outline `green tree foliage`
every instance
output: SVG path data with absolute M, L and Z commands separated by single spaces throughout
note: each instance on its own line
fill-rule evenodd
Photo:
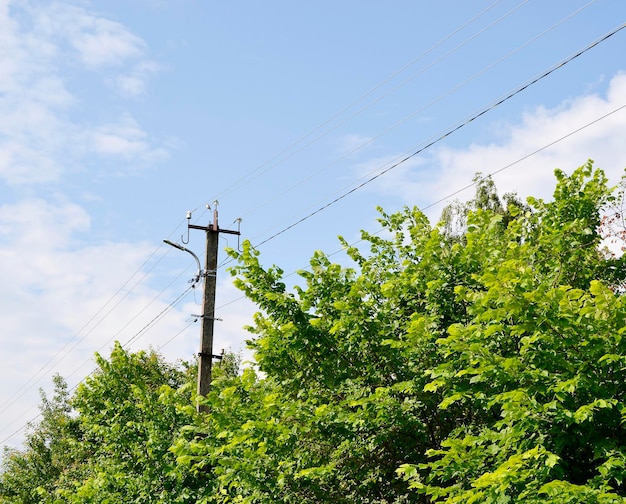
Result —
M 442 361 L 426 371 L 431 380 L 425 389 L 443 395 L 438 408 L 466 411 L 467 415 L 459 415 L 459 425 L 429 451 L 427 463 L 402 466 L 401 471 L 415 488 L 439 501 L 451 503 L 550 502 L 624 502 L 626 439 L 622 424 L 626 411 L 623 361 L 626 345 L 621 336 L 624 330 L 625 302 L 605 279 L 618 280 L 605 272 L 613 266 L 598 253 L 600 210 L 611 198 L 602 172 L 592 170 L 590 162 L 569 177 L 557 170 L 558 185 L 551 203 L 530 199 L 534 212 L 511 222 L 504 232 L 495 231 L 500 217 L 492 212 L 476 212 L 469 216 L 466 253 L 482 253 L 481 269 L 474 274 L 475 286 L 455 285 L 455 298 L 467 306 L 468 319 L 451 324 L 436 342 Z
M 476 188 L 475 197 L 466 202 L 457 200 L 446 206 L 442 212 L 439 227 L 444 235 L 453 241 L 464 241 L 467 228 L 469 214 L 478 210 L 487 210 L 503 216 L 500 225 L 504 231 L 510 221 L 515 219 L 520 212 L 530 211 L 531 209 L 527 204 L 523 203 L 515 193 L 505 193 L 501 200 L 497 193 L 497 189 L 493 180 L 490 176 L 484 176 L 479 172 L 474 177 L 473 184 Z
M 54 388 L 52 400 L 41 391 L 40 422 L 29 426 L 23 450 L 5 449 L 0 477 L 0 502 L 7 503 L 33 504 L 41 502 L 53 492 L 57 481 L 65 471 L 70 471 L 72 467 L 71 449 L 79 435 L 78 423 L 71 413 L 70 398 L 66 382 L 59 375 L 53 378 Z
M 476 197 L 466 205 L 457 204 L 445 210 L 441 224 L 433 226 L 417 208 L 380 216 L 381 232 L 364 234 L 361 248 L 343 243 L 352 267 L 337 265 L 321 252 L 315 253 L 307 271 L 300 272 L 301 285 L 288 289 L 279 267 L 264 268 L 250 243 L 231 253 L 240 263 L 233 270 L 238 286 L 261 308 L 250 328 L 258 368 L 240 371 L 237 356 L 227 356 L 215 372 L 211 392 L 204 399 L 208 413 L 196 413 L 189 372 L 165 363 L 154 353 L 130 354 L 117 345 L 108 361 L 98 356 L 98 371 L 83 383 L 71 399 L 60 381 L 53 401 L 44 400 L 42 423 L 30 432 L 24 451 L 7 451 L 0 481 L 0 502 L 98 502 L 299 503 L 482 503 L 572 503 L 626 503 L 626 298 L 624 294 L 626 262 L 620 254 L 601 249 L 603 236 L 623 241 L 623 192 L 614 195 L 603 173 L 588 163 L 569 176 L 557 169 L 553 201 L 530 198 L 524 204 L 511 194 L 500 200 L 490 179 L 478 178 Z
M 96 354 L 97 370 L 83 381 L 70 398 L 63 380 L 57 377 L 55 398 L 50 402 L 44 397 L 42 409 L 43 419 L 28 436 L 24 449 L 10 451 L 5 455 L 0 484 L 0 502 L 15 503 L 187 503 L 196 502 L 197 492 L 204 489 L 206 482 L 177 464 L 174 456 L 169 450 L 179 430 L 193 420 L 190 411 L 192 397 L 188 367 L 168 365 L 155 351 L 130 353 L 116 343 L 108 360 Z
M 57 493 L 67 502 L 112 502 L 179 503 L 196 501 L 190 488 L 197 487 L 197 482 L 179 470 L 169 449 L 178 430 L 191 419 L 180 406 L 191 402 L 190 393 L 176 392 L 189 380 L 184 371 L 168 364 L 155 352 L 128 353 L 117 342 L 109 359 L 96 355 L 98 370 L 80 384 L 72 401 L 80 422 L 82 437 L 75 454 L 82 464 L 82 478 L 61 481 Z
M 599 253 L 601 209 L 613 201 L 605 177 L 589 163 L 568 176 L 558 170 L 553 202 L 530 198 L 526 206 L 511 196 L 500 202 L 490 181 L 478 185 L 477 197 L 460 214 L 463 220 L 461 240 L 443 224 L 433 227 L 416 208 L 381 217 L 383 234 L 362 233 L 369 250 L 359 250 L 344 243 L 355 267 L 344 268 L 316 252 L 308 270 L 300 273 L 306 285 L 288 290 L 279 267 L 264 269 L 249 243 L 237 254 L 239 266 L 234 269 L 239 287 L 261 308 L 251 329 L 261 378 L 251 372 L 216 385 L 208 400 L 211 410 L 175 448 L 180 460 L 196 470 L 212 471 L 218 479 L 218 489 L 203 502 L 333 502 L 560 503 L 621 502 L 626 501 L 625 377 L 625 301 L 616 286 L 623 282 L 623 260 Z

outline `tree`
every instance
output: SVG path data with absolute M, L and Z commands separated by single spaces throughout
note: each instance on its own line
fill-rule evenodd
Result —
M 469 217 L 466 254 L 483 253 L 476 286 L 455 286 L 455 298 L 467 306 L 468 319 L 452 324 L 437 342 L 441 363 L 426 370 L 431 379 L 425 389 L 442 395 L 439 409 L 460 408 L 472 414 L 428 452 L 429 462 L 403 466 L 401 471 L 416 488 L 438 501 L 451 503 L 548 502 L 625 502 L 626 435 L 623 426 L 625 408 L 624 363 L 626 344 L 622 339 L 626 314 L 625 298 L 615 293 L 612 282 L 624 281 L 614 272 L 623 270 L 599 253 L 601 209 L 612 197 L 603 173 L 588 164 L 568 176 L 557 170 L 558 183 L 552 203 L 530 199 L 534 212 L 510 224 L 503 233 L 494 231 L 500 218 L 492 212 L 476 212 Z
M 300 272 L 302 285 L 288 290 L 279 267 L 262 268 L 258 253 L 246 242 L 240 252 L 230 251 L 240 264 L 233 269 L 237 285 L 261 308 L 250 328 L 258 369 L 240 370 L 236 356 L 225 358 L 205 399 L 208 413 L 196 413 L 189 368 L 167 364 L 154 352 L 129 353 L 116 344 L 109 360 L 97 356 L 98 368 L 70 398 L 61 380 L 52 402 L 43 397 L 42 420 L 28 435 L 25 451 L 8 451 L 0 478 L 1 502 L 320 503 L 611 503 L 626 502 L 626 332 L 625 258 L 601 249 L 604 235 L 621 239 L 620 220 L 603 217 L 603 209 L 622 206 L 623 193 L 613 194 L 603 173 L 588 163 L 569 176 L 558 170 L 553 200 L 498 198 L 493 182 L 479 182 L 476 197 L 467 206 L 459 205 L 434 227 L 417 208 L 380 216 L 381 233 L 362 233 L 368 248 L 358 249 L 341 240 L 354 267 L 335 265 L 323 252 L 314 253 L 309 270 Z M 446 219 L 461 223 L 452 233 Z
M 589 163 L 568 176 L 557 169 L 557 186 L 551 203 L 531 198 L 523 205 L 513 195 L 500 202 L 491 183 L 479 184 L 476 199 L 456 214 L 463 218 L 462 235 L 451 236 L 444 223 L 433 227 L 417 208 L 380 216 L 384 235 L 362 233 L 370 250 L 359 250 L 342 241 L 355 267 L 343 268 L 318 251 L 312 258 L 309 271 L 299 272 L 306 285 L 287 290 L 280 267 L 264 269 L 250 244 L 231 254 L 240 261 L 234 271 L 239 287 L 263 310 L 255 316 L 252 343 L 262 378 L 250 371 L 242 377 L 216 384 L 208 400 L 212 411 L 195 426 L 196 434 L 176 447 L 179 460 L 198 470 L 212 471 L 219 480 L 215 494 L 205 496 L 205 502 L 496 502 L 623 502 L 626 440 L 623 432 L 625 352 L 622 336 L 626 312 L 624 299 L 615 288 L 624 278 L 623 259 L 600 254 L 600 210 L 612 200 L 605 176 Z
M 456 200 L 444 208 L 440 220 L 439 226 L 443 234 L 451 240 L 462 240 L 467 230 L 467 222 L 469 214 L 478 210 L 488 210 L 495 214 L 499 214 L 503 217 L 500 225 L 504 231 L 510 221 L 521 212 L 531 211 L 530 207 L 521 201 L 515 192 L 503 194 L 502 201 L 498 195 L 496 186 L 491 176 L 484 176 L 479 172 L 473 177 L 473 183 L 476 187 L 475 196 L 467 202 Z
M 97 370 L 80 384 L 72 400 L 80 422 L 82 438 L 74 456 L 83 463 L 81 477 L 70 477 L 60 481 L 55 494 L 66 502 L 84 503 L 113 502 L 178 503 L 195 502 L 194 490 L 203 485 L 201 481 L 177 467 L 174 456 L 169 450 L 179 430 L 191 420 L 185 407 L 192 402 L 188 374 L 185 369 L 166 363 L 155 351 L 130 353 L 116 343 L 108 360 L 96 354 Z
M 97 503 L 120 502 L 151 503 L 196 503 L 198 492 L 212 483 L 204 477 L 194 475 L 178 464 L 170 449 L 179 431 L 193 420 L 193 366 L 168 364 L 154 351 L 127 352 L 116 342 L 109 359 L 96 354 L 97 369 L 80 384 L 71 396 L 64 381 L 59 377 L 55 377 L 55 395 L 51 401 L 42 395 L 42 421 L 31 428 L 23 450 L 10 450 L 5 454 L 0 482 L 0 502 L 27 504 L 32 503 Z M 231 370 L 236 369 L 238 359 L 227 354 L 226 359 Z
M 71 413 L 70 397 L 67 384 L 59 375 L 53 377 L 54 391 L 51 400 L 41 390 L 40 421 L 36 424 L 30 425 L 26 437 L 23 450 L 5 448 L 0 475 L 0 502 L 28 504 L 41 502 L 54 491 L 56 483 L 63 472 L 71 470 L 72 464 L 69 454 L 79 435 L 78 422 Z

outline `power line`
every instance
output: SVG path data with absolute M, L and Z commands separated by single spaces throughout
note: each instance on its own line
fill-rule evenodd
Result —
M 526 155 L 507 165 L 484 176 L 479 178 L 475 181 L 432 203 L 422 208 L 424 210 L 431 208 L 441 203 L 474 186 L 480 182 L 509 168 L 539 153 L 568 138 L 594 124 L 626 108 L 626 104 L 625 104 L 595 119 L 559 138 L 541 147 Z
M 461 82 L 457 84 L 435 98 L 387 128 L 383 131 L 367 140 L 294 184 L 240 215 L 245 217 L 272 202 L 326 170 L 390 132 L 455 92 L 520 51 L 557 27 L 598 1 L 592 0 L 560 20 L 492 63 L 488 65 Z M 463 45 L 477 36 L 492 25 L 490 25 L 479 33 L 471 37 L 442 57 L 435 61 L 435 63 L 446 57 Z M 416 74 L 400 84 L 391 91 L 376 100 L 378 101 L 387 95 L 418 75 Z M 365 107 L 349 117 L 351 119 L 365 109 Z M 346 120 L 338 125 L 345 124 Z
M 162 259 L 162 257 L 147 271 L 143 275 L 103 316 L 97 323 L 75 342 L 73 346 L 66 351 L 72 342 L 74 342 L 78 337 L 96 318 L 99 314 L 103 312 L 124 289 L 130 282 L 152 258 L 159 249 L 157 247 L 148 257 L 124 283 L 94 315 L 62 346 L 39 370 L 11 396 L 0 411 L 0 415 L 4 412 L 22 396 L 21 392 L 26 392 L 42 379 L 44 374 L 51 365 L 58 364 L 69 355 L 72 350 L 89 336 L 93 331 L 118 305 L 122 303 Z
M 598 45 L 626 27 L 626 24 L 622 24 L 563 60 L 529 81 L 514 90 L 503 97 L 488 105 L 462 122 L 454 126 L 430 142 L 405 156 L 390 166 L 377 173 L 358 185 L 340 195 L 329 202 L 306 215 L 297 221 L 279 231 L 256 245 L 258 247 L 300 224 L 340 201 L 360 189 L 379 178 L 393 169 L 401 165 L 449 136 L 530 87 Z
M 461 188 L 423 207 L 422 211 L 433 207 L 474 186 L 480 181 L 504 171 L 572 136 L 618 112 L 626 108 L 625 104 L 591 121 L 537 149 Z M 122 346 L 127 347 L 151 327 L 188 294 L 192 287 L 189 287 L 182 293 Z M 0 444 L 3 444 L 14 437 L 35 421 L 41 415 L 39 414 L 27 423 L 2 440 Z M 160 348 L 162 348 L 169 344 L 193 324 L 192 321 L 163 344 Z M 223 304 L 216 308 L 218 310 L 245 299 L 245 296 L 241 296 Z M 330 254 L 329 257 L 341 252 L 345 249 L 341 248 Z M 364 240 L 358 240 L 349 245 L 354 246 Z M 264 243 L 272 239 L 268 238 Z M 295 274 L 295 271 L 287 276 Z
M 134 321 L 150 306 L 163 295 L 171 285 L 173 285 L 183 274 L 188 268 L 181 271 L 176 277 L 155 296 L 120 329 L 118 331 L 96 350 L 96 352 L 100 352 L 113 341 Z M 166 306 L 159 314 L 154 317 L 137 333 L 128 341 L 123 346 L 128 346 L 141 335 L 158 322 L 158 320 L 176 305 L 187 295 L 194 286 L 190 286 L 173 301 Z M 80 369 L 93 360 L 90 358 L 79 366 L 75 368 L 75 371 L 69 375 L 68 378 L 75 375 L 78 371 Z
M 42 380 L 47 369 L 53 364 L 59 364 L 103 322 L 133 291 L 163 259 L 170 251 L 166 248 L 166 252 L 159 257 L 149 270 L 145 271 L 141 277 L 81 338 L 75 341 L 78 336 L 116 297 L 130 282 L 154 256 L 164 245 L 159 245 L 115 293 L 64 346 L 55 353 L 41 369 L 24 384 L 9 398 L 0 411 L 1 414 L 14 404 L 38 383 Z M 186 270 L 182 270 L 167 286 L 128 322 L 111 338 L 107 341 L 105 345 L 118 335 L 134 320 L 142 313 L 172 285 Z M 170 238 L 182 224 L 187 220 L 183 219 L 168 235 Z M 74 340 L 75 342 L 68 350 L 68 347 Z M 85 363 L 76 368 L 76 370 L 80 369 Z M 201 207 L 197 207 L 191 212 L 194 212 Z M 69 375 L 69 377 L 74 375 L 76 371 Z M 99 352 L 105 347 L 100 347 Z
M 154 325 L 168 312 L 182 300 L 193 288 L 193 286 L 190 286 L 182 293 L 172 302 L 160 312 L 149 322 L 143 327 L 131 338 L 123 345 L 126 348 L 128 348 L 132 342 L 133 342 L 141 336 Z
M 436 143 L 484 114 L 489 110 L 499 105 L 531 85 L 545 77 L 557 69 L 585 52 L 602 41 L 611 36 L 618 31 L 624 28 L 624 25 L 623 25 L 611 33 L 599 40 L 595 43 L 572 57 L 570 60 L 566 61 L 535 80 L 529 83 L 515 92 L 498 102 L 488 109 L 484 110 L 458 126 L 424 147 L 404 158 L 395 164 L 367 180 L 358 186 L 352 189 L 309 215 L 292 225 L 279 232 L 257 245 L 257 247 L 267 242 L 291 228 L 316 214 L 335 203 L 374 180 L 390 170 L 403 163 Z M 133 277 L 132 275 L 127 282 L 120 289 L 87 323 L 81 330 L 81 331 L 91 323 L 95 318 L 115 297 Z M 135 338 L 139 336 L 137 333 L 128 343 L 129 343 Z M 472 185 L 460 190 L 460 191 L 470 187 Z M 152 256 L 151 256 L 145 261 L 147 262 Z M 621 107 L 615 111 L 621 110 Z M 147 328 L 143 327 L 142 331 Z M 144 263 L 140 269 L 146 264 Z
M 461 26 L 447 36 L 442 39 L 418 57 L 408 64 L 406 65 L 369 91 L 347 107 L 327 121 L 318 127 L 314 129 L 311 133 L 305 136 L 305 138 L 311 134 L 315 131 L 319 129 L 324 125 L 330 122 L 335 118 L 340 115 L 347 110 L 360 101 L 365 97 L 372 93 L 383 85 L 391 80 L 396 76 L 409 67 L 424 56 L 429 53 L 437 47 L 467 26 L 477 19 L 486 12 L 497 4 L 499 2 L 495 2 L 469 20 Z M 504 15 L 499 18 L 481 30 L 477 33 L 467 39 L 463 42 L 428 66 L 425 68 L 428 68 L 440 61 L 485 31 L 489 28 L 493 26 L 506 17 L 523 6 L 526 2 L 522 2 Z M 43 372 L 48 365 L 55 360 L 58 355 L 66 349 L 68 345 L 72 342 L 74 338 L 78 336 L 78 332 L 71 340 L 67 342 L 65 346 L 57 352 L 49 362 L 38 372 L 36 376 Z M 410 80 L 416 77 L 415 75 L 404 81 L 398 86 L 396 86 L 393 90 L 386 93 L 383 97 L 400 87 Z M 576 13 L 585 8 L 597 0 L 594 0 L 583 7 L 574 13 L 569 15 L 566 19 L 572 16 Z M 85 339 L 88 334 L 92 332 L 99 323 L 86 334 L 79 340 L 79 342 Z M 81 330 L 82 331 L 97 315 L 107 304 L 98 312 L 90 320 Z M 125 296 L 121 299 L 116 304 L 113 308 L 114 308 L 120 304 L 126 296 L 130 293 L 128 291 Z M 362 109 L 349 117 L 351 118 L 366 109 Z M 130 279 L 123 285 L 118 292 L 119 293 L 130 280 Z M 141 282 L 141 278 L 133 287 L 133 288 L 137 286 Z M 114 309 L 112 309 L 102 318 L 104 319 Z M 146 262 L 152 257 L 158 248 L 151 254 L 151 255 Z M 70 350 L 74 349 L 77 345 L 76 343 Z M 68 352 L 60 359 L 62 360 L 69 352 Z M 30 381 L 22 387 L 27 387 Z M 376 101 L 383 99 L 380 96 Z M 424 69 L 417 74 L 423 73 Z M 137 270 L 140 271 L 143 265 Z M 561 20 L 558 24 L 559 24 L 565 20 Z M 534 38 L 537 39 L 541 34 Z M 116 293 L 112 299 L 118 294 Z M 404 121 L 408 120 L 407 117 Z M 146 273 L 143 278 L 148 274 Z M 529 41 L 527 44 L 531 42 Z
M 148 276 L 151 271 L 170 253 L 170 249 L 165 247 L 165 252 L 152 265 L 125 293 L 93 326 L 68 349 L 70 345 L 113 301 L 127 286 L 131 281 L 150 261 L 164 245 L 160 244 L 153 250 L 139 267 L 130 276 L 122 285 L 90 318 L 43 366 L 9 397 L 0 411 L 0 415 L 4 412 L 43 379 L 45 372 L 54 364 L 59 364 L 102 323 Z M 141 310 L 109 340 L 107 344 L 134 320 L 149 306 L 164 293 L 169 286 L 182 275 L 183 271 L 176 278 Z M 170 237 L 185 223 L 187 219 L 182 219 L 167 236 Z M 206 209 L 196 218 L 196 222 L 206 213 Z M 202 205 L 193 209 L 191 213 L 197 211 Z
M 626 104 L 612 110 L 605 114 L 548 143 L 504 166 L 484 176 L 477 179 L 471 183 L 428 204 L 419 209 L 423 211 L 433 207 L 469 189 L 477 184 L 481 181 L 500 173 L 518 164 L 543 151 L 595 124 L 626 108 Z M 246 298 L 246 296 L 242 295 L 219 306 L 218 310 L 238 302 Z M 341 248 L 327 255 L 331 257 L 345 250 Z M 293 271 L 282 278 L 286 278 L 295 274 L 306 267 Z M 219 265 L 222 267 L 234 260 L 230 259 Z M 360 239 L 348 245 L 353 246 L 364 240 Z M 370 233 L 374 235 L 383 231 L 383 229 Z M 269 241 L 273 238 L 268 238 L 264 243 Z M 260 244 L 254 248 L 259 248 Z
M 162 317 L 174 307 L 194 288 L 190 286 L 178 296 L 130 338 L 122 345 L 125 349 L 133 342 L 155 325 Z M 16 436 L 30 425 L 31 425 L 41 416 L 41 412 L 25 424 L 0 441 L 2 445 L 11 439 Z M 70 392 L 76 389 L 80 383 L 84 382 L 85 379 L 93 374 L 93 372 L 78 382 L 75 386 L 70 389 Z M 23 415 L 7 425 L 9 426 L 18 422 Z M 170 341 L 183 332 L 183 329 L 173 337 Z M 86 362 L 76 368 L 78 369 L 82 368 Z M 101 351 L 103 347 L 102 347 L 97 351 Z M 67 377 L 72 377 L 74 373 Z
M 399 69 L 329 118 L 289 145 L 277 154 L 239 179 L 220 194 L 217 199 L 220 199 L 233 192 L 290 158 L 294 155 L 334 130 L 404 85 L 472 40 L 526 4 L 530 0 L 524 0 L 488 26 L 466 40 L 416 74 L 402 82 L 380 97 L 370 102 L 337 125 L 322 133 L 294 151 L 292 149 L 335 120 L 399 75 L 475 21 L 502 1 L 498 0 L 474 16 Z
M 134 277 L 164 245 L 159 245 L 133 274 L 103 306 L 63 348 L 57 352 L 49 362 L 36 374 L 35 378 L 45 370 L 46 366 L 50 365 L 67 347 L 90 322 L 123 290 Z M 165 253 L 158 260 L 108 312 L 78 341 L 57 360 L 57 364 L 65 358 L 120 304 L 147 276 L 158 263 L 170 252 L 168 248 Z M 151 328 L 168 312 L 175 306 L 189 293 L 194 286 L 190 286 L 132 337 L 123 345 L 128 346 Z M 173 283 L 179 279 L 188 268 L 185 268 L 141 310 L 101 347 L 97 351 L 99 352 L 117 336 L 167 290 Z M 31 379 L 14 394 L 9 398 L 9 402 L 1 411 L 5 411 L 16 402 L 42 378 L 35 380 Z M 5 439 L 2 443 L 18 434 L 30 423 L 34 422 L 40 415 L 39 415 Z M 170 238 L 186 220 L 185 218 L 168 234 Z M 80 369 L 93 359 L 89 359 L 75 369 Z M 190 212 L 198 211 L 200 205 Z M 206 211 L 206 209 L 196 220 L 202 217 Z M 68 378 L 74 375 L 76 371 L 66 377 Z M 8 425 L 15 423 L 17 419 Z
M 261 242 L 256 245 L 257 248 L 290 229 L 296 226 L 380 177 L 384 174 L 412 158 L 483 115 L 494 108 L 500 105 L 570 62 L 613 35 L 626 26 L 623 24 L 552 67 L 546 71 L 483 109 L 415 151 L 408 155 L 336 198 Z M 499 61 L 518 51 L 522 47 L 527 45 L 596 1 L 594 0 L 539 34 Z M 553 142 L 517 161 L 519 162 L 545 149 L 606 117 L 606 115 Z M 230 260 L 222 263 L 220 267 L 230 262 Z M 472 186 L 473 184 L 459 191 L 459 192 Z M 508 166 L 500 170 L 505 170 Z

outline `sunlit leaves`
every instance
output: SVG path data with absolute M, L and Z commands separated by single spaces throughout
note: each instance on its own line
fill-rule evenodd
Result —
M 293 503 L 543 503 L 617 503 L 626 501 L 626 303 L 623 286 L 626 273 L 618 259 L 600 251 L 603 206 L 614 201 L 603 174 L 588 163 L 569 176 L 559 170 L 553 201 L 530 199 L 526 205 L 511 194 L 500 200 L 490 179 L 478 179 L 477 196 L 468 204 L 449 207 L 441 224 L 433 227 L 419 210 L 410 207 L 393 214 L 380 213 L 381 233 L 363 233 L 363 247 L 351 246 L 342 239 L 351 267 L 335 264 L 323 252 L 316 252 L 294 287 L 289 289 L 280 267 L 263 268 L 258 253 L 246 242 L 236 257 L 235 282 L 260 309 L 250 330 L 258 369 L 217 373 L 210 394 L 201 400 L 209 412 L 197 415 L 182 375 L 150 353 L 128 354 L 117 347 L 109 360 L 99 358 L 100 370 L 81 387 L 75 399 L 85 444 L 75 452 L 82 475 L 66 479 L 66 502 L 110 502 Z
M 301 501 L 319 502 L 319 490 L 336 503 L 349 494 L 351 501 L 391 502 L 406 499 L 448 502 L 618 502 L 622 495 L 624 402 L 624 301 L 615 291 L 621 280 L 599 251 L 600 211 L 611 198 L 604 175 L 589 163 L 568 176 L 559 170 L 553 202 L 530 199 L 527 206 L 511 195 L 500 202 L 490 179 L 480 179 L 474 201 L 448 209 L 442 227 L 431 227 L 415 208 L 380 216 L 385 235 L 362 234 L 370 250 L 358 250 L 344 242 L 355 269 L 341 268 L 319 252 L 313 257 L 309 271 L 300 273 L 306 285 L 288 294 L 278 268 L 262 270 L 256 255 L 244 251 L 234 272 L 245 279 L 245 289 L 264 312 L 256 318 L 254 343 L 261 370 L 277 382 L 268 394 L 280 393 L 284 402 L 279 410 L 270 407 L 276 423 L 290 426 L 297 435 L 281 462 L 276 484 L 295 483 L 282 498 L 297 495 Z M 299 450 L 317 446 L 315 461 Z M 404 488 L 392 479 L 398 475 L 408 483 Z

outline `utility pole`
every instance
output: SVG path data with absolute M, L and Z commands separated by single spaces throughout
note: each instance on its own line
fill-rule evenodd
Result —
M 214 358 L 222 357 L 213 353 L 213 345 L 215 314 L 215 306 L 218 254 L 219 233 L 223 233 L 239 235 L 239 231 L 220 229 L 218 223 L 217 200 L 214 204 L 213 217 L 213 223 L 205 227 L 191 224 L 187 228 L 203 230 L 206 234 L 206 251 L 205 268 L 203 274 L 205 278 L 203 301 L 202 328 L 200 346 L 198 357 L 198 373 L 197 392 L 199 396 L 206 396 L 209 392 L 212 379 L 212 362 Z M 198 405 L 198 412 L 208 411 L 206 407 Z
M 213 223 L 206 226 L 198 226 L 194 224 L 187 223 L 187 229 L 200 229 L 206 233 L 206 256 L 204 270 L 199 270 L 196 279 L 204 276 L 204 295 L 202 317 L 202 332 L 200 336 L 200 350 L 198 354 L 198 396 L 206 396 L 211 388 L 213 359 L 221 359 L 223 356 L 213 354 L 213 333 L 215 322 L 215 293 L 217 285 L 217 255 L 219 243 L 219 234 L 223 233 L 239 235 L 239 231 L 233 231 L 229 229 L 220 229 L 217 220 L 217 200 L 213 205 Z M 189 253 L 195 258 L 200 269 L 200 259 L 190 250 L 177 243 L 173 243 L 167 240 L 163 240 L 167 244 Z M 206 407 L 198 405 L 198 412 L 208 411 Z M 187 212 L 187 220 L 191 219 L 191 212 Z M 183 238 L 183 244 L 187 242 Z

